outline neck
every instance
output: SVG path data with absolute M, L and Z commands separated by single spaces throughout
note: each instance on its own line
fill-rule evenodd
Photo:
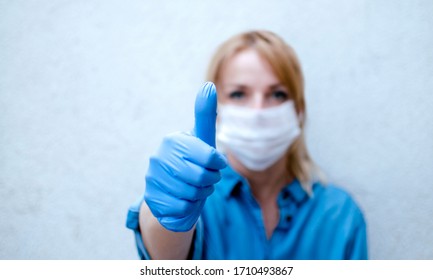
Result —
M 268 168 L 262 171 L 257 171 L 249 170 L 244 166 L 235 158 L 229 154 L 228 158 L 233 168 L 244 177 L 248 181 L 252 191 L 253 195 L 260 201 L 275 200 L 282 188 L 283 188 L 289 183 L 294 179 L 287 170 L 286 165 L 286 157 L 284 156 L 274 164 Z

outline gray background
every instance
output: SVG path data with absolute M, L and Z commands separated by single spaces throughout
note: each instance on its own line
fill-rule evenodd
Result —
M 297 50 L 305 72 L 308 113 L 307 141 L 313 157 L 328 174 L 330 179 L 352 193 L 364 211 L 368 224 L 370 256 L 374 259 L 433 259 L 433 185 L 432 181 L 433 157 L 433 46 L 433 2 L 428 0 L 408 1 L 365 0 L 293 1 L 102 1 L 92 0 L 60 1 L 38 1 L 0 0 L 0 259 L 133 259 L 137 257 L 131 232 L 124 227 L 127 208 L 142 193 L 148 158 L 155 150 L 165 133 L 193 128 L 193 98 L 204 80 L 204 73 L 211 55 L 219 43 L 238 32 L 253 29 L 269 29 L 279 34 Z

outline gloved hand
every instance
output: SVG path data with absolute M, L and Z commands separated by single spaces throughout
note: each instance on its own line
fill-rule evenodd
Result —
M 149 166 L 146 178 L 146 187 L 144 198 L 153 214 L 166 229 L 178 232 L 190 230 L 198 219 L 207 197 L 214 191 L 214 185 L 221 179 L 219 170 L 225 168 L 227 164 L 225 157 L 215 149 L 215 130 L 217 99 L 216 90 L 213 83 L 208 82 L 198 92 L 195 103 L 195 127 L 193 133 L 174 133 L 165 137 L 156 155 L 150 158 Z

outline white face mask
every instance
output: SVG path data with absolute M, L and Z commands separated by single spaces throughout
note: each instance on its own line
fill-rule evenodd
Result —
M 295 108 L 293 101 L 287 101 L 280 105 L 273 107 L 262 109 L 253 109 L 246 107 L 231 105 L 219 105 L 218 110 L 217 137 L 218 143 L 222 149 L 231 153 L 248 169 L 256 171 L 262 171 L 269 167 L 280 159 L 301 132 Z

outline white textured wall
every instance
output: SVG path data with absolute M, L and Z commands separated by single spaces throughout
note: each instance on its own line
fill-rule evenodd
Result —
M 171 131 L 191 129 L 193 119 L 192 106 L 196 91 L 201 85 L 208 60 L 218 44 L 236 32 L 259 28 L 274 30 L 293 45 L 299 54 L 306 76 L 309 117 L 307 136 L 312 155 L 333 180 L 353 194 L 365 212 L 368 224 L 370 255 L 372 259 L 433 259 L 433 27 L 433 2 L 428 0 L 330 1 L 232 1 L 99 1 L 95 0 L 57 1 L 34 1 L 0 0 L 0 259 L 135 259 L 136 255 L 132 233 L 124 227 L 127 208 L 143 190 L 143 180 L 149 155 L 155 150 L 162 136 Z

